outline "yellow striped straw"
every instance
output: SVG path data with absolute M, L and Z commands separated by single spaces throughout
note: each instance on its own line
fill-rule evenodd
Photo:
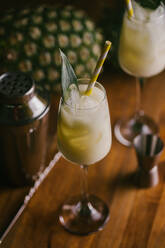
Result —
M 85 93 L 85 95 L 89 95 L 88 96 L 92 93 L 92 90 L 97 79 L 99 75 L 102 68 L 104 62 L 107 56 L 107 55 L 112 43 L 110 41 L 106 41 L 102 52 L 97 63 L 91 79 L 89 83 L 88 87 Z
M 130 17 L 134 16 L 134 14 L 131 0 L 125 0 L 126 2 L 127 7 L 128 11 L 128 16 Z

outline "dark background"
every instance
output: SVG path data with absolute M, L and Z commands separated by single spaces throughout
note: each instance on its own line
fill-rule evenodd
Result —
M 123 4 L 124 0 L 28 0 L 30 1 L 24 0 L 13 0 L 15 1 L 9 0 L 2 0 L 0 4 L 0 12 L 1 12 L 7 9 L 14 8 L 21 9 L 25 7 L 36 6 L 38 6 L 42 4 L 48 4 L 55 5 L 55 6 L 60 4 L 61 5 L 71 4 L 75 6 L 83 9 L 86 10 L 89 15 L 94 19 L 98 19 L 103 13 L 103 8 L 108 7 L 110 7 L 116 9 L 120 9 L 122 4 Z

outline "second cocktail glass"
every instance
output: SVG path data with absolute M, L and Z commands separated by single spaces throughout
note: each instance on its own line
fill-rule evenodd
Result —
M 87 96 L 83 94 L 86 90 L 89 83 L 89 79 L 80 79 L 78 82 L 81 97 L 77 99 L 75 94 L 74 104 L 73 101 L 73 96 L 65 102 L 62 98 L 59 107 L 58 123 L 57 130 L 58 148 L 66 159 L 80 166 L 83 173 L 83 187 L 81 195 L 73 197 L 62 205 L 59 219 L 65 229 L 75 234 L 84 235 L 97 231 L 103 228 L 109 217 L 109 208 L 102 200 L 95 196 L 88 194 L 87 187 L 87 180 L 86 176 L 89 165 L 96 163 L 105 157 L 111 148 L 111 129 L 109 111 L 107 99 L 105 90 L 103 86 L 97 82 L 96 82 L 91 95 Z
M 159 6 L 156 10 L 152 10 L 146 9 L 142 7 L 137 3 L 133 1 L 134 16 L 130 17 L 128 16 L 127 11 L 124 16 L 123 23 L 121 31 L 119 49 L 119 62 L 122 69 L 127 73 L 136 77 L 136 111 L 131 118 L 125 121 L 120 119 L 116 124 L 114 129 L 115 135 L 119 142 L 127 146 L 131 146 L 133 140 L 135 136 L 141 133 L 158 133 L 158 128 L 156 124 L 149 116 L 145 115 L 141 107 L 141 91 L 143 87 L 144 79 L 155 75 L 161 72 L 165 67 L 165 34 L 164 30 L 165 24 L 165 8 L 163 4 Z

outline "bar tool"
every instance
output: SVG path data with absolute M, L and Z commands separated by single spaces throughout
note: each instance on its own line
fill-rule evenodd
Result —
M 48 124 L 49 102 L 47 95 L 40 92 L 36 89 L 34 80 L 26 73 L 16 72 L 8 72 L 0 76 L 0 173 L 6 181 L 8 180 L 9 184 L 19 186 L 34 183 L 39 173 L 41 173 L 44 168 L 47 145 L 47 130 Z
M 164 147 L 164 144 L 162 140 L 158 135 L 152 134 L 141 134 L 137 136 L 136 136 L 133 141 L 133 145 L 135 149 L 138 163 L 138 173 L 137 182 L 140 187 L 151 187 L 155 186 L 159 183 L 158 162 L 161 153 Z

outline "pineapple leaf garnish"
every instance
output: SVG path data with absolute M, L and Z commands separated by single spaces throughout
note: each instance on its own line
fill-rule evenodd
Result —
M 70 90 L 70 86 L 72 85 L 76 86 L 76 87 L 79 93 L 78 83 L 77 82 L 77 78 L 73 69 L 69 61 L 66 56 L 61 50 L 62 49 L 58 49 L 60 50 L 60 54 L 62 59 L 62 69 L 61 73 L 62 87 L 62 92 L 64 100 L 66 100 L 68 98 Z
M 165 0 L 136 0 L 136 2 L 140 4 L 142 7 L 152 9 L 154 10 L 155 9 L 162 3 L 164 3 L 165 5 Z

